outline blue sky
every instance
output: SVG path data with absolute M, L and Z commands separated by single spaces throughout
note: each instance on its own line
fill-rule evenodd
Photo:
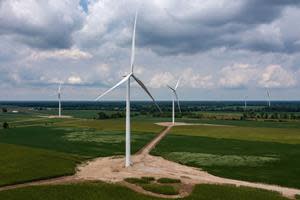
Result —
M 63 82 L 63 98 L 67 100 L 91 100 L 117 82 L 129 70 L 130 56 L 130 43 L 135 10 L 139 8 L 139 16 L 137 26 L 136 74 L 140 77 L 157 99 L 162 100 L 170 99 L 171 95 L 166 88 L 167 84 L 174 85 L 179 76 L 183 79 L 178 92 L 183 100 L 238 100 L 247 95 L 250 100 L 266 100 L 266 87 L 270 88 L 272 100 L 300 100 L 300 28 L 300 0 L 275 1 L 271 0 L 150 0 L 139 1 L 133 0 L 52 0 L 45 1 L 31 0 L 1 0 L 0 5 L 0 88 L 2 92 L 0 100 L 55 100 L 58 83 Z M 125 96 L 124 88 L 119 88 L 105 99 L 122 100 Z M 148 97 L 133 83 L 133 99 L 144 100 Z
M 80 2 L 79 2 L 81 7 L 82 7 L 85 12 L 88 12 L 88 7 L 89 1 L 87 0 L 80 0 Z

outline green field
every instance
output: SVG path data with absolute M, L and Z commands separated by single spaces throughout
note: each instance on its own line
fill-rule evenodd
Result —
M 263 121 L 247 120 L 215 120 L 195 119 L 190 119 L 182 118 L 184 119 L 180 119 L 179 121 L 191 123 L 201 123 L 208 124 L 227 125 L 232 126 L 251 127 L 257 127 L 276 128 L 300 128 L 300 121 L 288 121 L 284 122 L 272 121 L 271 120 L 267 121 Z
M 167 137 L 166 136 L 151 153 L 155 155 L 160 155 L 168 159 L 184 164 L 202 168 L 210 173 L 218 176 L 250 181 L 257 182 L 261 182 L 280 185 L 289 187 L 300 188 L 300 146 L 299 141 L 300 131 L 296 129 L 255 128 L 243 127 L 224 127 L 202 126 L 193 126 L 189 127 L 175 127 Z
M 0 130 L 0 139 L 1 143 L 13 144 L 26 146 L 46 149 L 60 152 L 76 154 L 89 158 L 100 156 L 123 155 L 125 151 L 125 136 L 123 131 L 99 131 L 94 129 L 80 128 L 54 127 L 39 126 L 35 127 L 28 127 L 13 128 L 6 130 Z M 145 132 L 147 133 L 139 132 L 132 132 L 132 153 L 136 152 L 154 137 L 155 133 Z
M 74 155 L 55 152 L 41 149 L 24 147 L 18 146 L 17 145 L 3 144 L 0 143 L 0 186 L 13 184 L 25 182 L 33 180 L 43 179 L 73 174 L 75 171 L 76 164 L 78 164 L 82 159 Z
M 125 149 L 124 119 L 106 120 L 68 119 L 56 119 L 40 118 L 29 115 L 27 119 L 16 117 L 14 121 L 12 116 L 10 123 L 14 127 L 7 129 L 0 129 L 0 158 L 1 162 L 0 185 L 4 185 L 11 184 L 33 180 L 72 174 L 75 172 L 76 164 L 90 158 L 117 155 L 124 155 Z M 133 121 L 132 134 L 132 153 L 135 153 L 148 143 L 162 128 L 150 122 L 144 121 L 140 123 Z
M 162 200 L 162 198 L 151 197 L 136 193 L 125 187 L 115 184 L 107 184 L 99 182 L 90 182 L 88 183 L 83 183 L 63 185 L 39 186 L 33 186 L 24 188 L 5 191 L 0 192 L 0 199 L 11 200 L 21 200 L 25 199 L 44 200 L 82 200 L 82 199 L 89 200 L 138 200 Z M 226 185 L 221 186 L 219 185 L 201 185 L 197 185 L 191 195 L 182 200 L 215 200 L 219 199 L 226 200 L 267 200 L 287 200 L 287 199 L 274 192 L 243 187 L 237 187 Z
M 125 131 L 125 119 L 121 118 L 122 119 L 117 119 L 97 120 L 88 120 L 84 119 L 78 120 L 66 120 L 56 123 L 56 126 L 70 127 L 87 128 L 92 128 L 97 130 L 110 131 Z M 154 121 L 149 120 L 145 120 L 142 118 L 133 118 L 131 123 L 131 127 L 132 131 L 137 132 L 153 132 L 157 133 L 164 129 L 160 126 L 154 124 Z
M 272 142 L 292 144 L 300 144 L 300 129 L 296 128 L 278 128 L 256 127 L 229 126 L 182 126 L 180 127 L 176 127 L 172 130 L 172 134 L 192 136 L 200 136 L 218 138 L 230 139 L 245 140 L 255 141 Z
M 172 132 L 165 137 L 151 153 L 183 164 L 202 168 L 210 173 L 218 176 L 255 182 L 261 182 L 280 185 L 289 187 L 300 188 L 300 122 L 247 121 L 227 120 L 206 120 L 180 119 L 185 122 L 195 123 L 223 124 L 228 126 L 205 126 L 201 125 L 191 126 L 173 127 Z M 95 110 L 82 111 L 78 110 L 65 111 L 64 114 L 78 117 L 70 119 L 49 119 L 39 115 L 44 114 L 51 114 L 57 111 L 31 112 L 23 111 L 17 114 L 8 113 L 0 115 L 1 122 L 8 121 L 12 129 L 0 129 L 0 186 L 73 174 L 77 164 L 91 158 L 102 156 L 124 155 L 125 149 L 125 119 L 92 120 L 92 116 L 96 114 Z M 46 186 L 31 187 L 0 192 L 0 199 L 119 199 L 159 199 L 138 194 L 122 186 L 91 182 L 68 185 Z M 259 199 L 286 199 L 275 193 L 241 187 L 208 185 L 198 185 L 190 197 L 183 199 L 201 199 L 205 200 L 216 199 Z M 169 118 L 153 118 L 144 116 L 132 117 L 132 153 L 136 152 L 154 138 L 163 128 L 153 123 L 161 121 L 169 121 Z M 148 190 L 159 190 L 156 184 Z

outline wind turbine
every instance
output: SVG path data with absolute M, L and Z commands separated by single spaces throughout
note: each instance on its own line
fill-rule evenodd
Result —
M 59 110 L 58 113 L 59 111 L 58 116 L 61 117 L 61 85 L 62 85 L 60 82 L 58 89 L 58 104 L 59 108 L 57 109 Z
M 271 107 L 271 100 L 269 88 L 266 88 L 268 100 L 268 107 Z
M 156 106 L 159 110 L 161 112 L 160 108 L 151 94 L 141 80 L 138 79 L 134 74 L 135 53 L 135 41 L 136 29 L 137 17 L 137 13 L 136 11 L 133 29 L 132 42 L 131 57 L 131 61 L 130 65 L 131 69 L 131 72 L 127 75 L 119 82 L 111 88 L 106 91 L 95 99 L 97 101 L 105 95 L 107 94 L 122 84 L 126 82 L 127 87 L 126 92 L 126 144 L 125 163 L 125 167 L 129 167 L 131 164 L 130 158 L 131 152 L 131 145 L 130 143 L 131 139 L 131 135 L 130 114 L 130 79 L 133 78 L 142 88 L 149 96 L 153 101 Z
M 174 88 L 170 87 L 172 86 L 167 85 L 168 88 L 173 92 L 172 105 L 172 123 L 174 126 L 175 122 L 175 99 L 176 99 L 178 106 L 178 108 L 181 114 L 181 110 L 179 102 L 178 96 L 176 91 L 179 85 L 180 79 L 181 78 L 179 78 Z
M 247 108 L 247 101 L 248 97 L 247 94 L 244 98 L 244 110 L 248 109 Z

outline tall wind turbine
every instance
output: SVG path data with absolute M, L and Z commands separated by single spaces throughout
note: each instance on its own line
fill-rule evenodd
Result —
M 62 85 L 60 82 L 58 89 L 58 104 L 59 108 L 57 109 L 59 110 L 58 113 L 59 111 L 58 116 L 61 117 L 61 85 Z
M 178 108 L 181 114 L 181 110 L 179 102 L 178 96 L 176 91 L 179 85 L 180 79 L 181 78 L 179 78 L 174 88 L 170 87 L 172 86 L 167 85 L 168 88 L 173 92 L 172 105 L 172 122 L 174 126 L 175 122 L 175 99 L 176 99 L 178 107 Z
M 269 88 L 266 88 L 268 100 L 268 107 L 271 107 L 271 98 Z
M 244 110 L 248 109 L 247 108 L 247 101 L 248 97 L 247 94 L 244 98 Z
M 125 163 L 125 167 L 129 167 L 131 164 L 130 158 L 131 152 L 131 147 L 130 140 L 131 142 L 131 138 L 130 111 L 130 79 L 133 78 L 149 96 L 153 101 L 156 106 L 159 110 L 161 112 L 160 108 L 151 94 L 141 80 L 138 79 L 134 74 L 135 51 L 135 40 L 136 30 L 137 16 L 137 12 L 136 12 L 133 29 L 132 42 L 131 57 L 131 61 L 130 65 L 131 69 L 131 72 L 127 75 L 119 82 L 114 86 L 106 91 L 95 99 L 96 101 L 98 100 L 122 84 L 126 82 L 127 87 L 126 92 L 126 144 Z

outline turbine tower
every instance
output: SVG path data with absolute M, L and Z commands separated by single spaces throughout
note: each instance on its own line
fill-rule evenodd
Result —
M 244 98 L 244 110 L 248 109 L 247 108 L 247 101 L 248 97 L 247 94 Z
M 133 78 L 149 96 L 159 110 L 161 112 L 160 108 L 151 94 L 141 80 L 138 79 L 134 74 L 135 51 L 135 41 L 136 29 L 137 17 L 137 13 L 136 11 L 133 29 L 132 42 L 131 57 L 131 61 L 130 65 L 131 69 L 131 72 L 127 75 L 119 82 L 111 88 L 106 91 L 95 99 L 97 101 L 105 95 L 107 94 L 122 84 L 126 82 L 127 87 L 126 90 L 126 143 L 125 148 L 126 146 L 125 161 L 125 167 L 129 167 L 131 164 L 130 155 L 131 157 L 131 142 L 130 144 L 131 138 L 131 134 L 130 113 L 130 79 Z
M 172 86 L 167 85 L 168 88 L 173 92 L 172 105 L 172 123 L 174 126 L 175 122 L 175 99 L 176 99 L 178 107 L 178 108 L 181 114 L 181 110 L 179 102 L 178 96 L 176 91 L 179 85 L 180 79 L 181 78 L 179 78 L 174 88 L 170 87 Z
M 59 111 L 58 116 L 61 117 L 61 84 L 60 82 L 58 89 L 58 106 L 59 106 L 58 111 L 58 113 Z
M 268 107 L 271 107 L 271 100 L 269 88 L 266 88 L 268 100 Z

